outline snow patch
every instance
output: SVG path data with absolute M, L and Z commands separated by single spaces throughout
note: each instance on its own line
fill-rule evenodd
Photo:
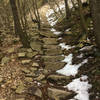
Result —
M 83 56 L 82 52 L 79 56 L 76 57 L 78 58 L 82 58 Z
M 86 46 L 80 49 L 80 51 L 87 50 L 88 50 L 92 49 L 93 45 L 89 46 Z
M 65 43 L 60 43 L 59 46 L 61 46 L 62 49 L 64 49 L 68 50 L 74 48 L 76 46 L 65 45 Z
M 58 20 L 55 20 L 55 16 L 50 16 L 55 13 L 54 12 L 52 9 L 51 10 L 50 8 L 46 14 L 47 19 L 50 25 L 53 26 L 57 23 Z
M 56 71 L 57 73 L 67 76 L 72 76 L 70 75 L 74 76 L 78 73 L 78 69 L 83 65 L 89 61 L 86 59 L 82 60 L 84 61 L 79 64 L 76 64 L 72 65 L 72 61 L 73 55 L 71 54 L 67 55 L 69 56 L 65 56 L 65 59 L 61 62 L 66 62 L 67 63 L 64 68 L 61 69 Z
M 84 75 L 80 78 L 74 79 L 73 81 L 66 86 L 65 87 L 65 88 L 69 88 L 68 89 L 73 91 L 77 93 L 78 94 L 74 97 L 75 98 L 70 100 L 77 100 L 75 99 L 80 100 L 89 100 L 89 95 L 88 91 L 92 86 L 93 85 L 89 84 L 87 79 L 89 78 L 85 75 Z
M 61 33 L 60 31 L 57 31 L 53 28 L 51 28 L 51 31 L 56 35 L 62 34 Z

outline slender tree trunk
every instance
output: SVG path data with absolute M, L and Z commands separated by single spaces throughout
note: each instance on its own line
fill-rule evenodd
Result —
M 23 32 L 19 19 L 18 14 L 16 3 L 16 0 L 10 0 L 10 2 L 12 10 L 14 20 L 15 34 L 19 36 L 22 43 L 24 47 L 29 47 L 29 42 L 27 38 L 27 34 Z
M 65 5 L 66 15 L 66 19 L 68 19 L 71 15 L 68 5 L 68 0 L 63 0 L 65 1 Z
M 41 27 L 41 23 L 40 25 L 41 22 L 39 13 L 37 5 L 37 0 L 35 0 L 36 10 L 37 15 L 38 19 L 38 28 L 40 31 Z
M 82 10 L 82 4 L 81 0 L 78 0 L 79 12 L 80 17 L 81 25 L 83 32 L 83 33 L 87 33 L 88 32 L 87 29 L 86 23 L 84 17 L 83 10 L 82 12 L 83 8 Z
M 54 0 L 54 1 L 58 8 L 61 15 L 63 15 L 63 14 L 60 8 L 58 2 L 57 4 L 56 0 Z
M 94 35 L 95 33 L 96 42 L 98 46 L 99 50 L 100 48 L 100 0 L 90 0 L 90 5 L 92 16 L 94 27 Z

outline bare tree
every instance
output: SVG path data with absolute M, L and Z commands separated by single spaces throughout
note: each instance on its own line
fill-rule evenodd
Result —
M 64 0 L 65 2 L 65 7 L 66 15 L 66 19 L 68 19 L 71 15 L 68 4 L 68 0 Z
M 96 44 L 97 43 L 99 50 L 100 48 L 100 0 L 90 0 L 90 5 L 92 16 L 93 21 L 94 25 L 94 32 L 96 40 Z
M 16 4 L 16 0 L 10 0 L 10 2 L 12 10 L 13 17 L 14 21 L 15 33 L 15 34 L 19 36 L 22 43 L 24 47 L 29 47 L 29 42 L 27 36 L 28 35 L 24 32 L 23 31 L 19 20 L 17 8 Z
M 83 32 L 83 33 L 87 33 L 87 29 L 86 22 L 84 18 L 83 9 L 82 8 L 82 4 L 81 0 L 76 0 L 78 1 L 79 13 L 81 25 Z

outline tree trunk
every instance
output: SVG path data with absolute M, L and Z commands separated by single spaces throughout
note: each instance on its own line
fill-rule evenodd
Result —
M 78 0 L 79 12 L 80 17 L 81 25 L 83 32 L 83 33 L 87 33 L 88 32 L 87 29 L 86 23 L 84 17 L 83 10 L 82 12 L 83 8 L 82 10 L 82 4 L 81 0 Z
M 19 19 L 18 14 L 16 3 L 16 0 L 10 0 L 11 8 L 12 8 L 12 12 L 14 20 L 15 34 L 18 35 L 24 47 L 29 47 L 29 42 L 27 38 L 27 34 L 23 32 Z
M 100 0 L 90 0 L 90 7 L 92 15 L 94 27 L 94 32 L 96 40 L 96 45 L 97 43 L 99 50 L 100 48 Z
M 65 0 L 65 5 L 66 15 L 66 19 L 68 19 L 71 15 L 68 5 L 68 4 L 67 0 Z

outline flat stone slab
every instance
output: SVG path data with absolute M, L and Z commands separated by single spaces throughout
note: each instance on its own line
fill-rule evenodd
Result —
M 40 53 L 42 53 L 42 44 L 41 43 L 37 41 L 38 42 L 31 42 L 30 45 L 32 49 L 38 51 Z
M 50 62 L 48 61 L 52 62 L 55 62 L 64 60 L 65 57 L 60 55 L 58 56 L 42 56 L 42 59 L 45 61 Z
M 45 55 L 52 55 L 50 56 L 58 55 L 62 55 L 63 53 L 64 52 L 60 49 L 49 49 L 45 50 Z
M 45 31 L 47 32 L 40 32 L 41 35 L 49 38 L 52 37 L 58 37 L 56 35 L 51 32 Z
M 49 70 L 56 71 L 63 68 L 64 67 L 66 63 L 64 62 L 53 62 L 55 63 L 51 62 L 44 62 L 45 66 L 45 69 Z
M 43 45 L 43 48 L 48 49 L 60 49 L 61 47 L 57 45 Z
M 64 85 L 68 84 L 71 80 L 71 77 L 69 76 L 60 75 L 56 74 L 52 74 L 47 77 L 48 82 L 55 84 Z
M 62 90 L 54 88 L 48 88 L 47 91 L 48 91 L 48 95 L 51 99 L 56 100 L 66 100 L 70 99 L 71 96 L 72 98 L 72 92 Z
M 58 42 L 57 38 L 43 38 L 44 45 L 45 44 L 58 44 Z

